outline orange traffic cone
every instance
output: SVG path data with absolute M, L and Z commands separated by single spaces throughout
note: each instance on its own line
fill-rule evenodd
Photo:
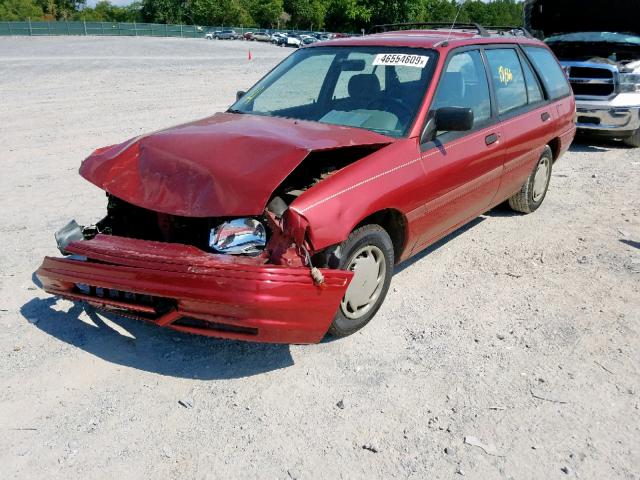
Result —
M 252 60 L 252 55 L 250 49 L 248 52 L 248 60 Z

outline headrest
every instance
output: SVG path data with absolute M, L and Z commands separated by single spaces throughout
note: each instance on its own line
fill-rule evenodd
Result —
M 378 77 L 374 74 L 358 74 L 351 77 L 348 84 L 348 93 L 351 98 L 370 98 L 380 94 L 380 83 Z

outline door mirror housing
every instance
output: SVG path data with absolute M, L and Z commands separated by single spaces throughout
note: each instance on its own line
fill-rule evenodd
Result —
M 239 101 L 246 93 L 246 91 L 245 91 L 239 90 L 241 91 L 237 91 L 236 96 L 236 101 Z
M 436 132 L 436 121 L 434 116 L 430 116 L 425 125 L 421 134 L 420 139 L 420 144 L 423 145 L 433 140 L 434 136 Z
M 470 131 L 473 127 L 474 119 L 474 115 L 471 108 L 457 107 L 444 107 L 438 109 L 435 114 L 435 122 L 437 131 Z

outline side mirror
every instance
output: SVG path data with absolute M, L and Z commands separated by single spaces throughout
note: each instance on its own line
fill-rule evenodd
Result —
M 246 93 L 246 91 L 245 91 L 239 90 L 241 91 L 237 91 L 236 96 L 236 101 L 239 101 Z
M 436 132 L 436 120 L 432 115 L 427 121 L 424 127 L 420 137 L 420 144 L 422 145 L 427 143 L 433 140 L 434 135 Z
M 460 107 L 444 107 L 438 109 L 435 114 L 435 123 L 438 131 L 467 131 L 472 129 L 474 121 L 474 115 L 472 109 Z

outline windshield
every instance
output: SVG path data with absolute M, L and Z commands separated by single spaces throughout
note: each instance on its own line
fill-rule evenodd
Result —
M 413 48 L 369 47 L 316 47 L 302 49 L 291 55 L 252 88 L 230 108 L 231 112 L 283 117 L 361 128 L 396 137 L 405 135 L 413 122 L 432 75 L 435 64 L 435 51 Z
M 629 33 L 605 32 L 576 32 L 572 33 L 552 36 L 546 39 L 546 42 L 552 43 L 555 42 L 603 42 L 608 43 L 631 44 L 640 46 L 640 35 Z

